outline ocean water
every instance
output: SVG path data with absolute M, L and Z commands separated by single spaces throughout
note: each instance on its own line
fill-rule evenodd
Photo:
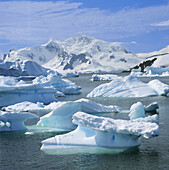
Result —
M 86 147 L 58 149 L 52 151 L 46 152 L 40 150 L 41 145 L 41 141 L 50 137 L 64 133 L 58 132 L 46 132 L 40 131 L 36 133 L 30 134 L 26 134 L 23 132 L 4 132 L 0 133 L 0 169 L 5 170 L 12 169 L 10 170 L 35 169 L 45 170 L 52 169 L 98 169 L 131 169 L 147 169 L 145 170 L 154 169 L 169 169 L 169 97 L 160 96 L 160 97 L 132 98 L 95 98 L 91 100 L 107 105 L 116 105 L 120 106 L 124 109 L 128 110 L 133 103 L 140 101 L 144 104 L 147 105 L 154 101 L 158 102 L 159 106 L 160 134 L 159 136 L 148 140 L 143 138 L 140 139 L 141 143 L 140 146 L 126 151 L 104 148 L 94 148 Z M 77 78 L 70 78 L 78 85 L 82 86 L 82 94 L 78 95 L 70 95 L 63 97 L 59 98 L 60 101 L 71 100 L 75 100 L 81 98 L 85 98 L 88 93 L 95 87 L 105 82 L 90 82 L 91 74 L 87 74 L 85 75 L 81 75 Z M 127 118 L 127 114 L 123 113 L 108 115 L 117 118 Z M 169 84 L 169 78 L 159 78 L 163 83 Z M 27 125 L 31 126 L 30 125 L 35 123 L 35 120 L 27 121 Z M 147 82 L 153 78 L 142 78 L 143 82 Z M 124 74 L 120 74 L 121 76 L 126 75 Z

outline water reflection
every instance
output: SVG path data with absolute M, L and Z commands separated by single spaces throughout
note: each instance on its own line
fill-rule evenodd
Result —
M 134 151 L 138 151 L 139 150 L 138 147 L 126 148 L 116 148 L 100 147 L 84 146 L 68 146 L 58 145 L 54 145 L 49 147 L 47 148 L 49 149 L 43 149 L 43 150 L 46 154 L 55 155 L 63 155 L 80 154 L 106 154 L 111 155 L 118 154 L 123 152 L 125 153 L 129 153 Z

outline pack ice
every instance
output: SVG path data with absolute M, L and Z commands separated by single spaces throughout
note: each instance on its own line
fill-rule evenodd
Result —
M 0 131 L 20 131 L 27 130 L 27 129 L 24 124 L 24 122 L 28 119 L 38 118 L 38 116 L 34 114 L 26 112 L 6 112 L 0 111 Z
M 57 100 L 55 96 L 60 96 L 64 95 L 60 92 L 56 92 L 58 91 L 52 86 L 43 86 L 43 85 L 39 83 L 30 84 L 26 84 L 23 80 L 19 81 L 15 78 L 10 77 L 6 77 L 0 76 L 0 105 L 1 107 L 25 101 L 36 102 L 42 102 L 46 104 L 50 103 Z
M 57 147 L 61 147 L 65 148 L 67 146 L 91 146 L 104 147 L 121 148 L 125 148 L 132 147 L 140 145 L 139 137 L 141 136 L 145 138 L 150 138 L 158 135 L 159 133 L 159 125 L 156 123 L 151 123 L 152 119 L 150 118 L 140 118 L 132 120 L 123 120 L 117 119 L 117 120 L 110 118 L 94 116 L 83 112 L 78 112 L 73 115 L 73 123 L 77 125 L 78 127 L 73 131 L 66 134 L 61 135 L 57 135 L 54 137 L 42 141 L 42 145 L 41 149 L 43 150 Z
M 81 92 L 81 87 L 76 85 L 72 82 L 66 79 L 60 79 L 57 75 L 53 74 L 51 74 L 46 77 L 44 76 L 40 76 L 36 78 L 33 80 L 33 84 L 41 84 L 43 86 L 53 86 L 56 90 L 64 93 L 65 94 L 80 94 Z
M 118 112 L 122 109 L 120 107 L 116 106 L 105 106 L 94 102 L 86 99 L 80 99 L 76 101 L 62 102 L 57 102 L 55 106 L 56 107 L 55 110 L 52 111 L 46 115 L 40 117 L 40 121 L 36 124 L 39 126 L 48 127 L 50 127 L 63 130 L 68 130 L 68 131 L 73 129 L 77 126 L 76 125 L 72 123 L 72 115 L 79 111 L 88 112 L 86 113 L 93 114 L 109 112 Z
M 167 95 L 169 91 L 169 85 L 167 85 L 158 80 L 153 80 L 146 84 L 139 80 L 140 79 L 135 76 L 131 75 L 124 77 L 118 77 L 110 82 L 111 83 L 106 83 L 101 85 L 97 87 L 88 94 L 87 97 L 143 97 L 150 96 Z

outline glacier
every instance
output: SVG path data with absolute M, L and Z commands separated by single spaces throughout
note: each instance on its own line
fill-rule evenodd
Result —
M 84 111 L 90 114 L 105 113 L 116 112 L 120 112 L 121 110 L 122 109 L 118 106 L 105 106 L 94 102 L 87 99 L 80 99 L 76 101 L 61 102 L 57 102 L 55 106 L 55 109 L 49 113 L 41 117 L 40 116 L 40 120 L 37 124 L 38 126 L 49 127 L 58 129 L 66 131 L 67 129 L 68 131 L 73 129 L 77 126 L 72 123 L 72 115 L 79 111 Z
M 66 134 L 60 135 L 55 135 L 57 136 L 42 141 L 42 145 L 41 150 L 46 150 L 52 148 L 59 147 L 64 148 L 67 146 L 73 146 L 71 147 L 78 146 L 104 147 L 119 148 L 125 148 L 134 147 L 140 145 L 139 137 L 141 136 L 147 139 L 155 136 L 159 135 L 159 125 L 156 123 L 151 123 L 152 119 L 140 118 L 132 120 L 124 120 L 118 119 L 116 120 L 111 118 L 101 117 L 100 117 L 82 112 L 78 112 L 73 115 L 73 123 L 77 125 L 77 128 L 73 131 Z
M 91 91 L 87 96 L 88 97 L 145 97 L 150 96 L 167 95 L 169 91 L 169 85 L 165 84 L 158 80 L 153 80 L 146 84 L 141 81 L 140 81 L 138 77 L 133 75 L 128 75 L 130 76 L 122 77 L 118 77 L 118 78 L 113 80 L 109 83 L 102 84 Z
M 25 121 L 29 119 L 39 118 L 38 117 L 38 116 L 34 114 L 27 112 L 8 112 L 0 111 L 0 132 L 3 131 L 23 131 L 27 130 L 27 129 L 24 124 Z

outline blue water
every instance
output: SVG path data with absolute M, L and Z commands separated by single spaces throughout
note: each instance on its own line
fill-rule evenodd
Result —
M 91 100 L 107 105 L 116 105 L 120 106 L 124 109 L 128 110 L 133 103 L 140 101 L 146 105 L 152 102 L 157 101 L 159 105 L 160 132 L 160 136 L 150 139 L 145 139 L 141 138 L 141 144 L 139 147 L 131 149 L 124 152 L 121 150 L 113 150 L 102 148 L 80 148 L 60 150 L 54 150 L 51 152 L 44 152 L 40 150 L 41 145 L 41 141 L 57 134 L 63 134 L 60 132 L 40 132 L 32 134 L 27 135 L 23 132 L 6 132 L 0 133 L 0 169 L 5 170 L 12 169 L 10 170 L 23 169 L 68 169 L 135 169 L 155 169 L 169 169 L 169 124 L 169 97 L 147 97 L 145 98 L 96 98 Z M 89 81 L 91 75 L 81 75 L 77 78 L 70 78 L 78 85 L 82 85 L 82 94 L 78 95 L 71 95 L 64 97 L 59 98 L 60 101 L 69 100 L 75 100 L 84 97 L 95 87 L 105 82 L 93 82 Z M 120 113 L 118 114 L 107 115 L 116 118 L 127 118 L 127 113 Z M 160 78 L 162 82 L 169 84 L 169 78 Z M 35 123 L 35 120 L 32 120 L 26 123 L 30 125 Z M 145 83 L 150 80 L 150 78 L 144 78 L 142 79 Z

